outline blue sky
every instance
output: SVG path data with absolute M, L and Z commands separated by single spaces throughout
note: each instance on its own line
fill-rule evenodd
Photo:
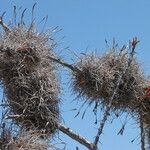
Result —
M 106 49 L 105 38 L 111 44 L 112 39 L 115 38 L 120 45 L 125 44 L 133 37 L 136 36 L 141 40 L 137 48 L 137 53 L 138 57 L 142 64 L 144 70 L 149 76 L 150 72 L 150 58 L 149 60 L 150 52 L 150 46 L 149 42 L 150 38 L 150 0 L 12 0 L 0 0 L 0 11 L 1 15 L 5 10 L 7 12 L 5 19 L 7 23 L 12 17 L 12 6 L 14 5 L 21 6 L 28 9 L 26 17 L 28 21 L 31 16 L 30 13 L 32 5 L 37 1 L 37 5 L 35 11 L 35 16 L 38 23 L 44 16 L 48 15 L 48 20 L 46 25 L 46 29 L 52 26 L 58 26 L 63 30 L 55 35 L 55 39 L 59 44 L 58 49 L 62 50 L 60 56 L 64 58 L 69 61 L 72 59 L 76 58 L 70 51 L 65 49 L 67 47 L 72 50 L 78 55 L 82 52 L 89 51 L 96 51 L 100 53 L 104 52 Z M 139 133 L 138 128 L 135 122 L 131 119 L 128 121 L 124 136 L 118 136 L 116 135 L 118 131 L 121 126 L 121 122 L 119 118 L 118 120 L 113 121 L 113 125 L 109 123 L 106 127 L 99 144 L 101 150 L 124 150 L 128 149 L 133 150 L 139 150 L 140 145 L 139 143 L 139 139 L 132 143 L 131 144 L 131 140 L 135 138 Z M 66 124 L 92 141 L 94 138 L 97 126 L 93 124 L 94 120 L 94 116 L 90 110 L 90 108 L 83 120 L 79 117 L 74 119 L 75 112 L 70 110 L 77 107 L 78 109 L 77 103 L 71 101 L 75 98 L 70 92 L 70 87 L 68 88 L 67 84 L 63 84 L 64 91 L 62 95 L 62 103 L 61 108 L 62 112 L 62 116 Z M 80 150 L 86 150 L 86 149 L 66 136 L 61 134 L 60 133 L 60 138 L 66 142 L 68 150 L 75 150 L 75 146 L 79 146 Z M 61 78 L 63 83 L 67 83 L 66 71 Z M 39 28 L 43 25 L 39 24 Z

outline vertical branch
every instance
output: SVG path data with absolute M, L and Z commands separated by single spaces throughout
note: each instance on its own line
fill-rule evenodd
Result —
M 116 94 L 118 90 L 123 74 L 124 75 L 122 72 L 122 76 L 121 74 L 118 80 L 117 85 L 115 89 L 111 98 L 110 99 L 109 104 L 106 109 L 104 113 L 103 119 L 102 120 L 100 124 L 100 127 L 98 129 L 97 135 L 96 135 L 94 143 L 96 146 L 98 144 L 100 136 L 101 135 L 105 124 L 109 115 L 109 114 L 112 104 L 114 97 Z
M 17 17 L 16 6 L 14 5 L 13 9 L 14 7 L 13 12 L 14 22 L 15 26 L 17 24 L 16 21 L 17 23 L 16 19 Z
M 140 112 L 140 131 L 141 145 L 141 150 L 146 150 L 145 147 L 145 134 L 143 120 L 143 116 L 141 110 Z
M 139 41 L 138 42 L 137 37 L 136 37 L 132 39 L 133 40 L 129 42 L 129 50 L 131 51 L 129 56 L 128 63 L 126 67 L 122 73 L 120 75 L 117 82 L 116 88 L 114 90 L 113 94 L 110 99 L 109 102 L 109 103 L 104 113 L 103 119 L 102 120 L 100 124 L 100 127 L 98 129 L 97 135 L 96 135 L 94 143 L 97 147 L 99 141 L 100 135 L 101 135 L 105 124 L 109 115 L 109 114 L 112 104 L 114 97 L 115 96 L 117 92 L 121 81 L 123 76 L 126 72 L 129 67 L 130 66 L 133 59 L 133 57 L 135 53 L 135 48 L 137 44 Z

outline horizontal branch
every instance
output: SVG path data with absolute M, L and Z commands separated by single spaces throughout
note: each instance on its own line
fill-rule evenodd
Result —
M 55 62 L 59 63 L 59 64 L 72 70 L 73 71 L 79 71 L 79 69 L 78 68 L 73 66 L 73 65 L 67 63 L 59 59 L 49 56 L 48 58 Z

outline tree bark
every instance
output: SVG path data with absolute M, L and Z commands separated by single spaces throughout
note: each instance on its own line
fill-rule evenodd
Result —
M 70 137 L 78 142 L 86 147 L 90 150 L 98 150 L 98 149 L 94 144 L 90 142 L 85 138 L 81 136 L 80 135 L 73 132 L 70 128 L 66 127 L 63 125 L 58 123 L 58 129 L 62 132 Z

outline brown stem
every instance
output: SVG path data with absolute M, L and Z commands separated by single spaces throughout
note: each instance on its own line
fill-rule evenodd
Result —
M 55 62 L 59 63 L 59 64 L 68 68 L 72 70 L 73 71 L 81 71 L 76 67 L 74 67 L 74 66 L 63 61 L 59 59 L 49 56 L 48 58 Z

